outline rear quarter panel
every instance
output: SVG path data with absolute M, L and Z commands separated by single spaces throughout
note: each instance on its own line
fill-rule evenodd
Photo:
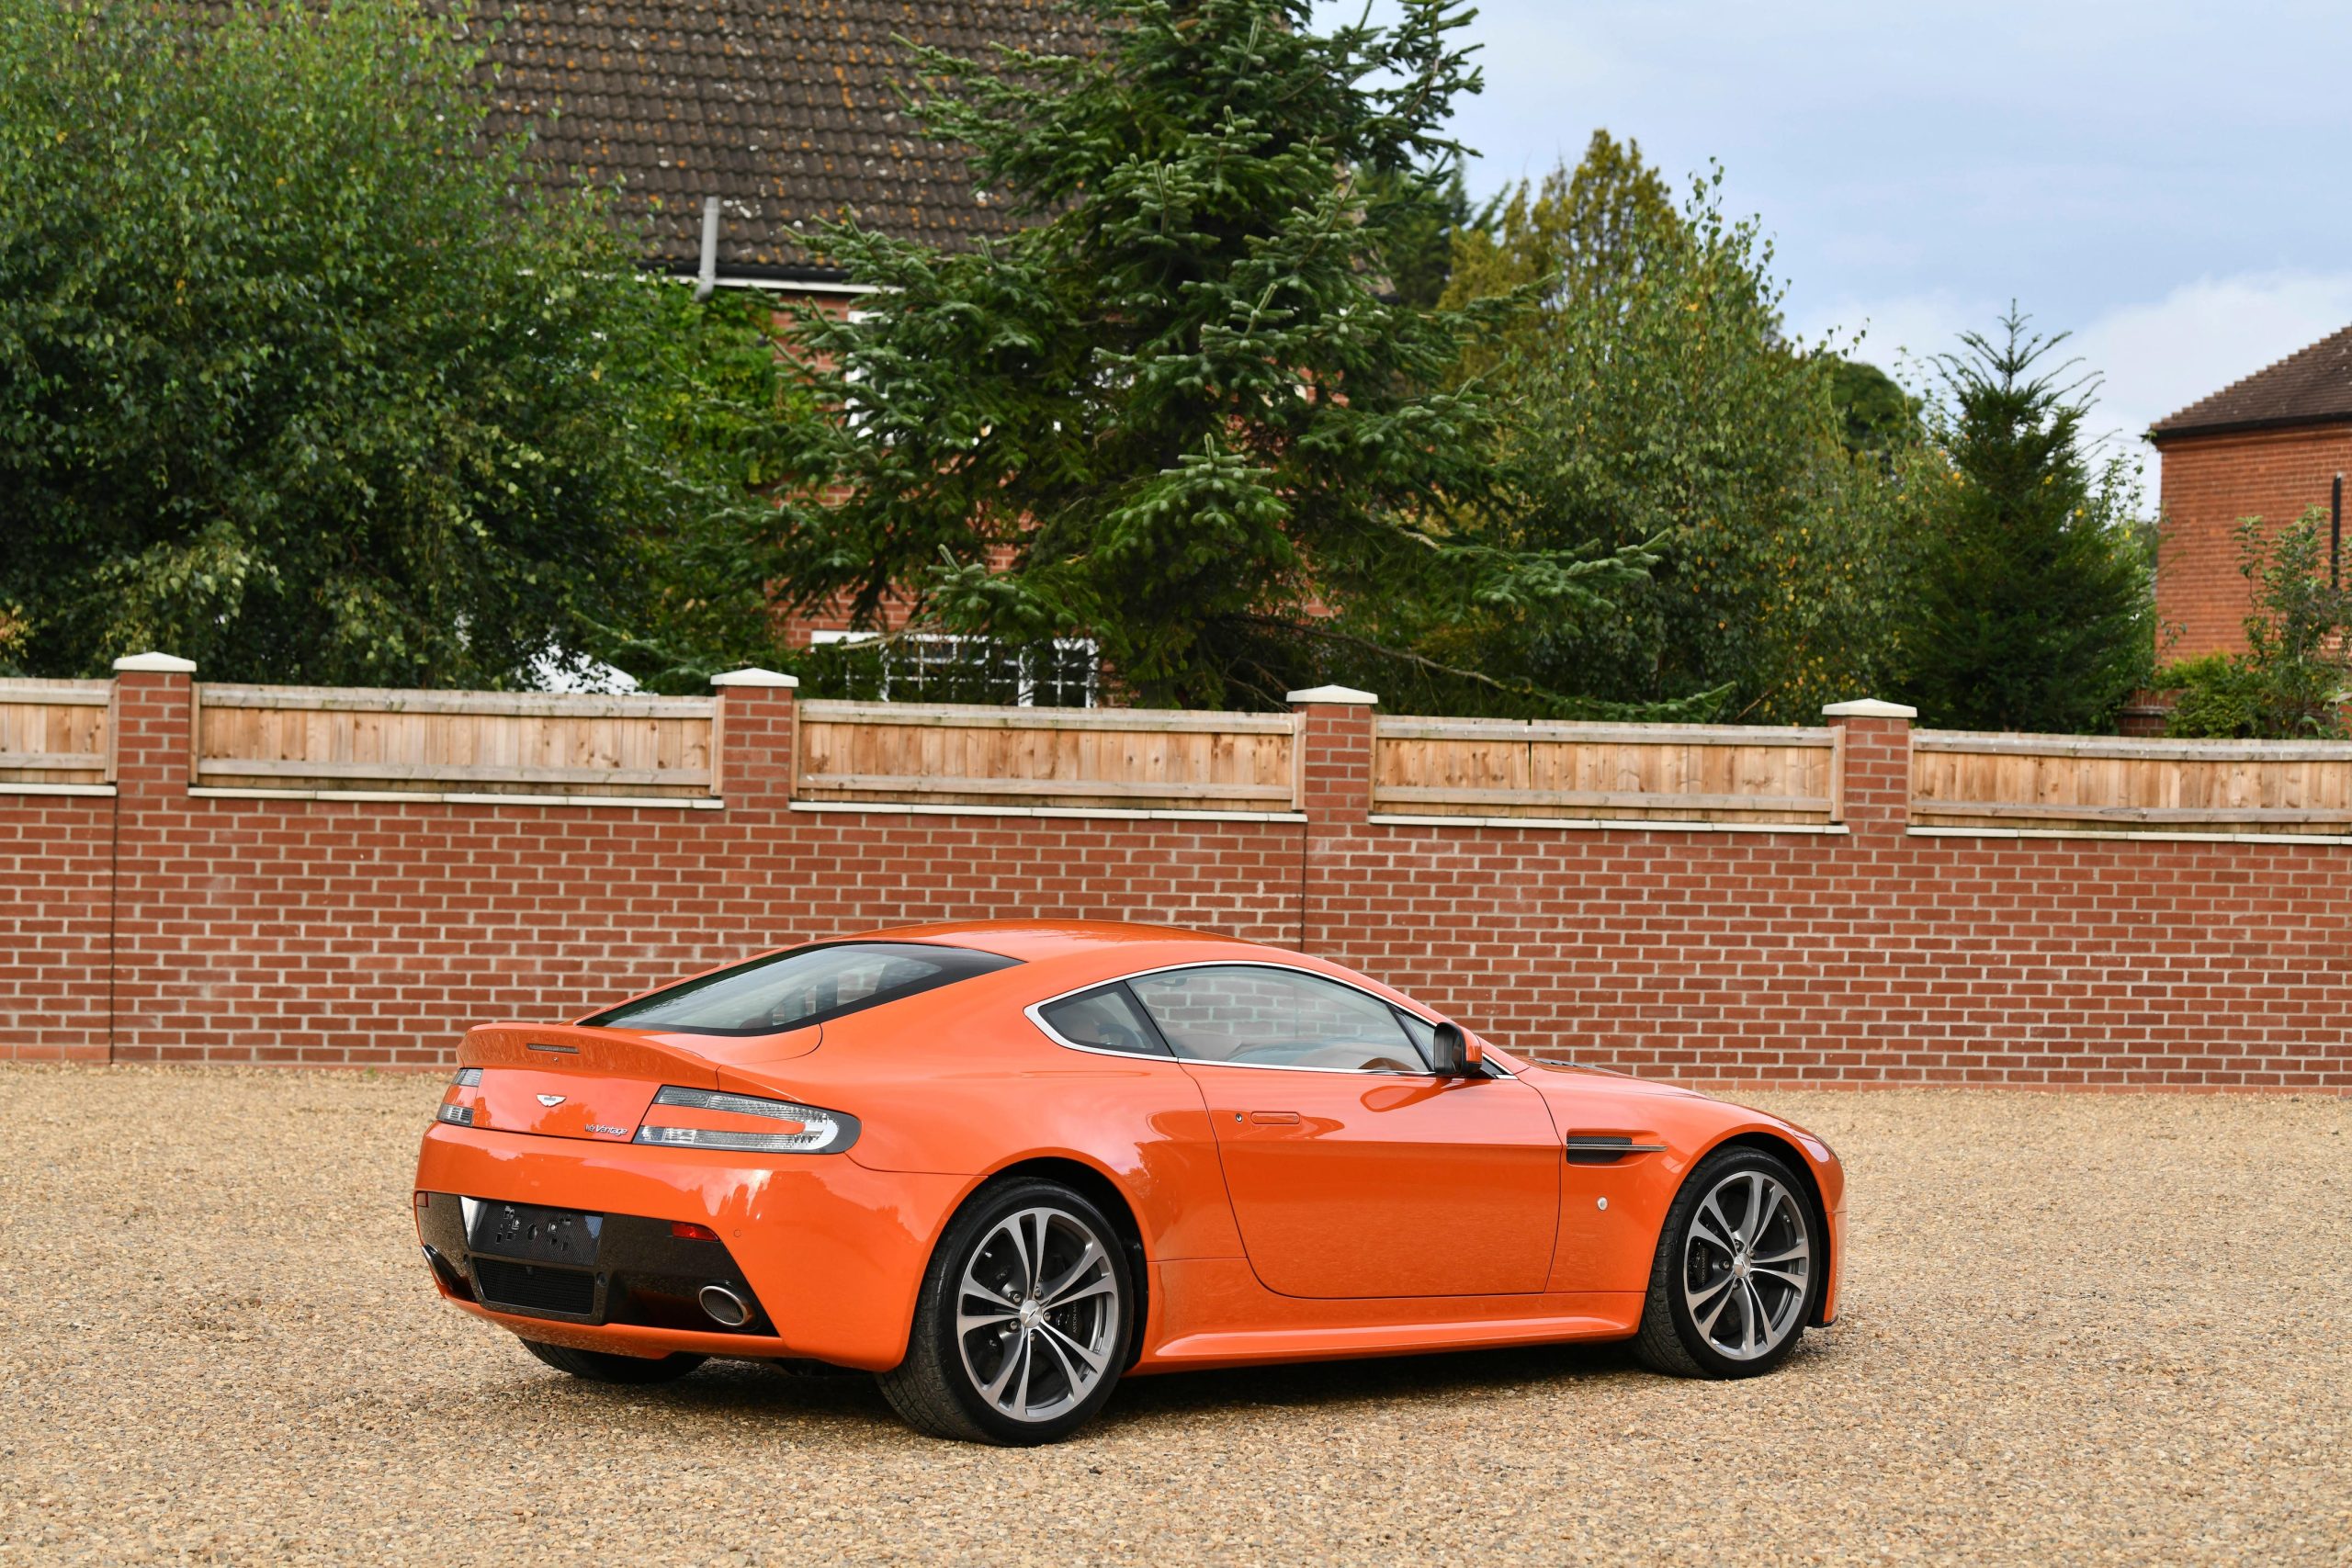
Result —
M 1072 1159 L 1102 1173 L 1122 1191 L 1154 1259 L 1239 1256 L 1241 1250 L 1200 1089 L 1177 1062 L 1070 1051 L 1048 1040 L 1007 998 L 956 996 L 962 987 L 944 990 L 917 1011 L 886 1008 L 830 1022 L 822 1049 L 792 1061 L 721 1070 L 722 1084 L 755 1093 L 786 1094 L 859 1117 L 863 1131 L 847 1157 L 871 1170 L 961 1177 L 971 1185 L 1025 1160 Z

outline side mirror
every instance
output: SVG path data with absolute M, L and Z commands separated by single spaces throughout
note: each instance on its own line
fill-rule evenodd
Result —
M 1432 1070 L 1440 1077 L 1483 1077 L 1483 1054 L 1479 1045 L 1468 1038 L 1464 1031 L 1453 1022 L 1440 1022 L 1434 1026 Z

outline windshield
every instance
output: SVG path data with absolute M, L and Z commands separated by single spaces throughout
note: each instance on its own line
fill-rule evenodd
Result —
M 588 1026 L 731 1035 L 763 1034 L 801 1028 L 1014 964 L 1019 961 L 994 953 L 926 943 L 851 942 L 805 947 L 758 959 L 659 991 L 582 1021 Z

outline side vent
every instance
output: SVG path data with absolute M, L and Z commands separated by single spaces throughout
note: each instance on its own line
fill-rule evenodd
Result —
M 1631 1156 L 1665 1151 L 1666 1145 L 1659 1144 L 1634 1144 L 1630 1136 L 1623 1134 L 1573 1134 L 1565 1138 L 1566 1157 L 1569 1163 L 1598 1166 L 1614 1164 Z

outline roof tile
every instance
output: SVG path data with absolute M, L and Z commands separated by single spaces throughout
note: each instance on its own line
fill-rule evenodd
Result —
M 792 241 L 796 228 L 854 206 L 885 232 L 963 246 L 1017 226 L 1010 212 L 982 200 L 958 151 L 915 140 L 895 94 L 912 68 L 899 37 L 980 59 L 999 41 L 1051 50 L 1074 47 L 1072 18 L 1051 0 L 487 0 L 476 16 L 492 28 L 489 57 L 502 70 L 492 129 L 532 130 L 535 159 L 555 177 L 587 165 L 622 183 L 618 218 L 646 220 L 652 260 L 690 273 L 698 265 L 701 198 L 721 197 L 720 271 L 807 270 L 821 262 Z
M 2235 430 L 2317 423 L 2352 423 L 2352 325 L 2347 327 L 2158 422 L 2150 432 L 2158 443 L 2176 437 Z

